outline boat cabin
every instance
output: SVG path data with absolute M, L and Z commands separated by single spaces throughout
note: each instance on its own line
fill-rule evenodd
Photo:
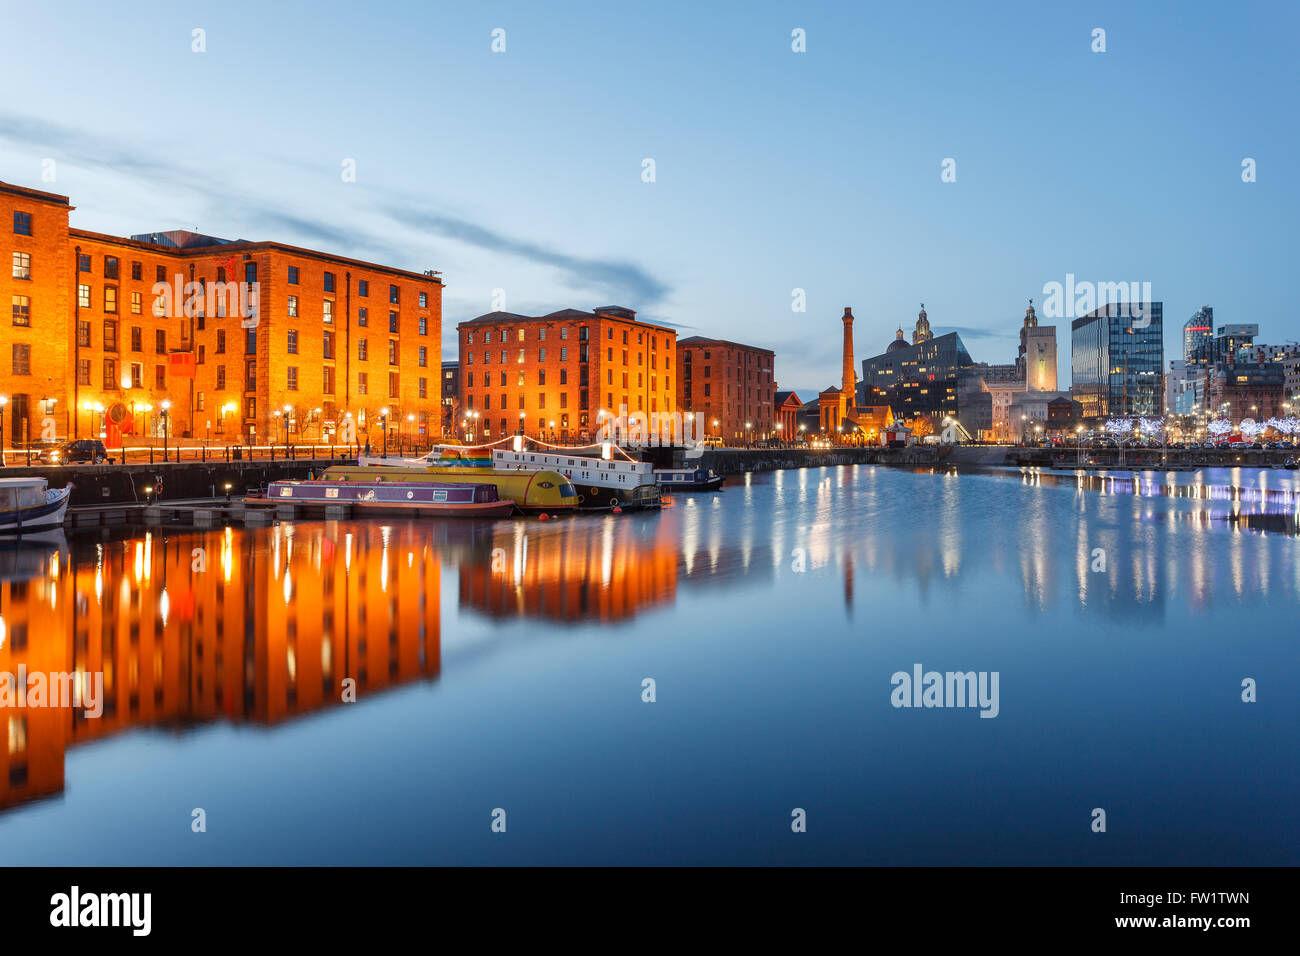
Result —
M 0 478 L 0 512 L 11 511 L 21 508 L 35 507 L 46 504 L 47 481 L 43 478 Z

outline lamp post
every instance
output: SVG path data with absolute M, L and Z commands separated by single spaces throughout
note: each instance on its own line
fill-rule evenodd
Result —
M 526 434 L 526 412 L 519 412 L 519 426 L 518 433 L 521 437 Z
M 165 398 L 161 403 L 161 407 L 160 416 L 163 422 L 162 426 L 164 442 L 164 462 L 169 461 L 168 438 L 171 401 Z
M 745 424 L 746 436 L 746 443 L 747 447 L 752 444 L 751 433 L 752 423 L 747 421 Z
M 1077 467 L 1082 467 L 1082 459 L 1081 444 L 1083 428 L 1082 424 L 1076 427 L 1076 445 L 1077 459 L 1076 463 Z
M 387 433 L 389 409 L 385 406 L 380 409 L 381 428 L 383 439 L 383 448 L 382 457 L 387 457 Z
M 412 413 L 408 413 L 407 419 L 408 423 L 408 434 L 412 442 L 412 445 L 414 449 L 416 432 L 415 427 L 415 415 Z
M 286 458 L 289 454 L 289 438 L 290 418 L 293 409 L 291 405 L 287 404 L 283 407 L 284 414 L 285 434 L 285 450 Z
M 4 395 L 0 395 L 0 467 L 5 466 L 4 449 L 4 412 L 9 400 L 8 396 Z

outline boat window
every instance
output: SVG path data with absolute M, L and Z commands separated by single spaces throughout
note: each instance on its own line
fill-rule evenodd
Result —
M 447 490 L 443 489 L 435 489 L 433 492 L 433 496 L 432 500 L 435 502 L 445 502 L 447 499 Z
M 280 487 L 280 497 L 291 497 L 293 493 L 293 487 Z
M 338 488 L 326 488 L 325 491 L 325 498 L 338 498 L 339 490 Z
M 15 508 L 15 495 L 13 489 L 0 489 L 0 507 L 7 510 Z

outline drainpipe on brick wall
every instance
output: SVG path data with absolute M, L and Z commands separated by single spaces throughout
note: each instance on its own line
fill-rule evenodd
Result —
M 346 271 L 345 276 L 345 394 L 344 411 L 350 410 L 350 358 L 351 354 L 350 341 L 350 330 L 351 322 L 350 299 L 351 284 L 350 271 Z M 336 435 L 338 430 L 338 424 L 341 420 L 337 407 L 335 412 L 336 430 Z
M 74 400 L 72 404 L 73 428 L 73 439 L 79 438 L 79 389 L 80 367 L 79 355 L 80 351 L 79 292 L 80 260 L 80 246 L 76 245 L 74 249 L 74 394 Z

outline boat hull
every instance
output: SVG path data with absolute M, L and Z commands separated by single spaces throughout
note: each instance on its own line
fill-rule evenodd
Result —
M 46 502 L 39 504 L 0 511 L 0 534 L 8 536 L 33 534 L 62 527 L 70 499 L 71 487 L 46 490 Z

